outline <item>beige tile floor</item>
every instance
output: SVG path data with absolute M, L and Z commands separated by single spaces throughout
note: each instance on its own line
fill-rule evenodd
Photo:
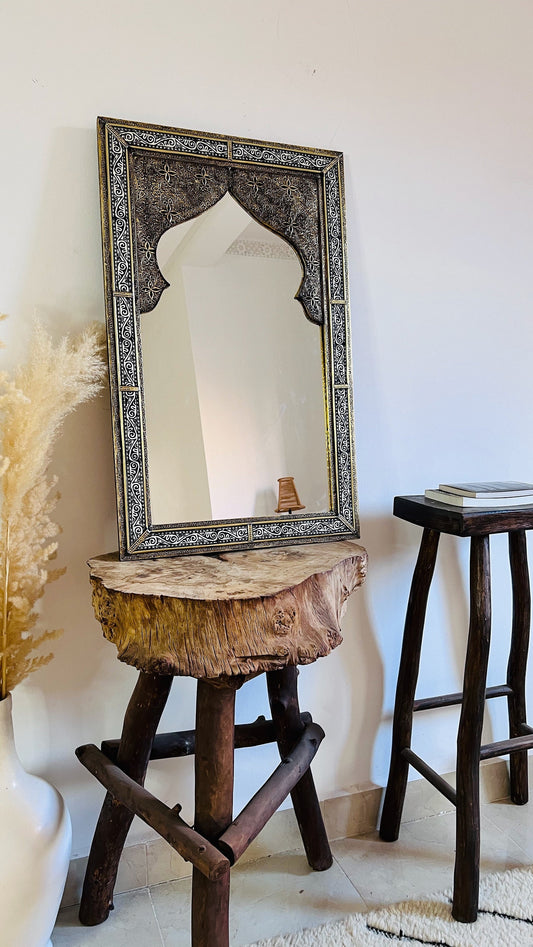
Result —
M 389 844 L 381 842 L 376 833 L 333 841 L 334 864 L 329 871 L 321 873 L 310 872 L 302 851 L 292 851 L 247 863 L 232 870 L 230 944 L 234 947 L 242 947 L 258 939 L 317 925 L 369 907 L 427 894 L 451 886 L 453 872 L 454 814 L 450 812 L 403 824 L 399 841 Z M 102 926 L 84 929 L 77 921 L 77 907 L 64 908 L 60 912 L 52 939 L 55 947 L 189 947 L 190 878 L 116 895 L 114 911 Z M 533 802 L 521 808 L 506 801 L 482 805 L 482 873 L 533 864 Z

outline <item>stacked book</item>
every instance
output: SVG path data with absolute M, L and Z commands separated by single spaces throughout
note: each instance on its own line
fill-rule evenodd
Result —
M 521 482 L 475 482 L 473 483 L 440 484 L 438 489 L 429 489 L 425 491 L 425 497 L 441 503 L 463 507 L 492 509 L 501 508 L 510 508 L 518 506 L 533 506 L 533 484 Z

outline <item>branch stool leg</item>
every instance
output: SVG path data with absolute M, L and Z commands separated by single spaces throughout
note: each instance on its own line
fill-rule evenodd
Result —
M 311 771 L 307 769 L 292 791 L 291 797 L 309 865 L 316 871 L 327 870 L 331 865 L 333 860 Z M 301 721 L 297 690 L 297 677 L 299 672 L 297 667 L 287 667 L 280 670 L 266 672 L 268 693 L 272 717 L 276 731 L 276 737 L 281 757 L 288 756 L 299 737 L 305 728 Z
M 524 530 L 509 533 L 509 549 L 513 594 L 513 616 L 511 645 L 507 673 L 507 683 L 512 689 L 512 693 L 508 698 L 509 732 L 510 739 L 524 734 L 521 728 L 526 722 L 526 708 L 525 685 L 530 629 L 530 587 L 527 555 L 526 534 Z M 511 798 L 515 804 L 523 805 L 528 802 L 528 754 L 525 750 L 510 754 L 510 776 Z
M 80 922 L 88 927 L 104 922 L 113 906 L 113 892 L 120 858 L 134 814 L 107 793 L 102 808 L 93 839 L 86 871 L 79 914 Z M 173 680 L 172 675 L 155 675 L 141 672 L 126 711 L 116 764 L 128 775 L 142 785 L 144 781 L 153 741 Z
M 478 905 L 480 838 L 479 767 L 491 625 L 489 536 L 472 536 L 470 559 L 470 622 L 463 688 L 463 696 L 457 743 L 456 851 L 452 916 L 458 921 L 469 923 L 476 920 Z
M 215 842 L 232 821 L 234 767 L 234 727 L 235 691 L 238 683 L 224 685 L 198 679 L 196 713 L 195 787 L 195 829 L 210 841 Z M 217 881 L 210 881 L 197 869 L 193 867 L 192 890 L 192 916 L 191 921 L 192 947 L 229 947 L 229 911 L 230 871 Z
M 436 530 L 426 528 L 423 533 L 418 557 L 413 576 L 407 610 L 396 694 L 392 738 L 391 761 L 380 826 L 380 837 L 386 841 L 395 841 L 398 837 L 407 783 L 409 765 L 402 755 L 402 751 L 411 746 L 413 705 L 418 677 L 423 631 L 429 591 L 434 571 L 440 533 Z

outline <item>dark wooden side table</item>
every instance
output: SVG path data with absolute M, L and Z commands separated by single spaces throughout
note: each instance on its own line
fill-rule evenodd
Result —
M 297 691 L 297 665 L 312 663 L 342 642 L 339 624 L 349 594 L 365 580 L 366 550 L 351 541 L 210 556 L 121 563 L 115 554 L 90 560 L 94 608 L 106 637 L 116 645 L 119 658 L 141 671 L 126 712 L 121 739 L 77 748 L 78 758 L 108 790 L 93 839 L 80 908 L 80 920 L 89 926 L 103 922 L 110 912 L 119 860 L 133 816 L 137 814 L 193 865 L 191 934 L 193 947 L 229 947 L 229 871 L 290 792 L 310 867 L 324 871 L 333 862 L 309 765 L 325 733 L 306 713 L 300 713 Z M 180 817 L 180 805 L 170 808 L 143 788 L 148 760 L 183 756 L 195 753 L 195 816 L 192 828 Z M 277 741 L 282 762 L 237 818 L 233 818 L 233 749 Z M 180 674 L 197 678 L 196 730 L 155 735 L 174 677 Z M 236 688 L 265 671 L 272 719 L 234 726 L 234 708 Z
M 394 500 L 394 515 L 423 527 L 420 551 L 414 572 L 406 617 L 394 715 L 391 763 L 380 828 L 381 839 L 394 842 L 398 837 L 409 766 L 413 766 L 456 806 L 456 851 L 452 913 L 455 919 L 464 922 L 476 921 L 478 905 L 480 830 L 479 788 L 479 761 L 510 753 L 511 798 L 515 804 L 525 804 L 528 798 L 527 750 L 533 746 L 533 730 L 526 722 L 525 678 L 530 626 L 530 591 L 525 532 L 533 528 L 533 506 L 494 510 L 443 505 L 420 496 L 399 496 Z M 470 621 L 462 692 L 415 700 L 426 607 L 441 532 L 470 538 Z M 505 684 L 486 688 L 491 622 L 489 538 L 491 534 L 508 532 L 513 596 L 512 637 Z M 457 743 L 456 791 L 411 749 L 412 715 L 416 711 L 461 704 Z M 485 699 L 507 697 L 509 722 L 509 739 L 482 746 L 481 739 Z

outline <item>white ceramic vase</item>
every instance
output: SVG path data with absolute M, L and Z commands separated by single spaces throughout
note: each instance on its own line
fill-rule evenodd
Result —
M 56 789 L 41 778 L 28 774 L 23 768 L 17 756 L 13 735 L 11 694 L 0 702 L 0 824 L 2 836 L 0 847 L 0 942 L 7 947 L 51 947 L 50 938 L 62 895 L 68 868 L 71 845 L 71 825 L 69 813 L 62 798 Z

